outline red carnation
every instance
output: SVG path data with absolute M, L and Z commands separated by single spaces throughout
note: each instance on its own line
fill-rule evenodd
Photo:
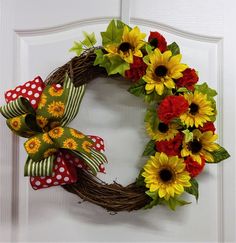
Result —
M 214 125 L 213 122 L 207 122 L 202 126 L 204 127 L 198 127 L 198 129 L 202 132 L 212 131 L 214 134 L 215 130 L 216 130 Z
M 195 177 L 201 173 L 205 165 L 205 161 L 202 157 L 202 161 L 200 165 L 199 163 L 195 161 L 189 156 L 190 157 L 187 157 L 184 161 L 186 165 L 186 169 L 190 174 L 191 177 Z
M 164 37 L 158 32 L 150 32 L 150 34 L 148 40 L 149 43 L 156 48 L 160 48 L 159 49 L 161 52 L 165 52 L 167 49 L 167 43 Z
M 167 124 L 174 118 L 175 118 L 179 117 L 182 113 L 186 112 L 189 106 L 189 105 L 186 99 L 182 96 L 167 96 L 160 104 L 157 110 L 158 115 L 160 120 L 165 123 Z
M 190 68 L 188 68 L 184 71 L 183 72 L 183 77 L 180 78 L 175 81 L 178 88 L 179 87 L 184 87 L 191 91 L 195 90 L 194 89 L 194 83 L 195 85 L 198 81 L 198 79 L 199 79 L 197 74 L 195 70 Z
M 142 58 L 134 56 L 133 58 L 133 62 L 134 63 L 130 64 L 130 69 L 125 71 L 125 77 L 134 82 L 138 81 L 146 72 L 147 64 L 144 63 Z
M 180 156 L 181 147 L 184 135 L 182 133 L 178 133 L 174 138 L 168 141 L 162 141 L 156 142 L 156 147 L 157 151 L 162 152 L 163 152 L 169 156 L 176 156 L 176 155 Z

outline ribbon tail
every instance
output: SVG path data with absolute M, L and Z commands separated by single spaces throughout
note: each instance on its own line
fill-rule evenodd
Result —
M 93 174 L 97 174 L 97 171 L 98 173 L 100 169 L 100 165 L 104 163 L 107 163 L 107 160 L 104 154 L 93 149 L 91 149 L 91 156 L 87 156 L 86 154 L 75 151 L 70 151 L 78 157 L 82 159 L 84 162 L 89 168 L 92 172 Z
M 35 161 L 33 160 L 28 156 L 27 160 L 24 167 L 24 176 L 51 176 L 53 171 L 53 168 L 55 157 L 56 156 L 52 155 L 45 159 L 39 161 Z

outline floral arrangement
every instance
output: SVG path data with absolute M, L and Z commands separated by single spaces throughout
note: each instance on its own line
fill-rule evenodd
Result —
M 173 210 L 178 206 L 189 204 L 183 197 L 184 193 L 193 194 L 197 201 L 199 196 L 197 177 L 203 171 L 206 164 L 217 163 L 228 158 L 230 154 L 222 147 L 216 143 L 217 137 L 214 124 L 217 113 L 214 97 L 218 94 L 205 83 L 200 84 L 197 70 L 181 62 L 182 57 L 179 47 L 175 42 L 168 44 L 164 36 L 157 32 L 150 32 L 148 39 L 137 26 L 133 28 L 118 20 L 112 20 L 105 31 L 101 32 L 102 40 L 102 47 L 95 47 L 96 41 L 95 34 L 84 33 L 84 41 L 76 42 L 70 50 L 76 52 L 77 56 L 50 75 L 44 83 L 39 76 L 33 81 L 24 84 L 33 90 L 26 91 L 26 87 L 20 86 L 6 93 L 6 101 L 9 103 L 1 108 L 1 112 L 7 119 L 7 124 L 17 135 L 29 137 L 24 146 L 29 156 L 25 168 L 25 175 L 30 176 L 31 185 L 36 189 L 57 185 L 62 185 L 67 191 L 77 194 L 82 198 L 112 211 L 129 211 L 144 208 L 151 208 L 156 205 L 167 205 Z M 115 183 L 109 185 L 95 177 L 97 172 L 104 172 L 103 164 L 107 161 L 104 155 L 104 143 L 102 139 L 96 136 L 88 136 L 72 128 L 66 126 L 77 114 L 83 95 L 86 83 L 96 77 L 103 76 L 120 76 L 132 83 L 128 90 L 132 94 L 143 99 L 147 106 L 147 110 L 144 120 L 147 133 L 150 139 L 145 148 L 143 154 L 147 159 L 141 170 L 135 182 L 125 187 Z M 33 89 L 40 84 L 37 94 Z M 34 94 L 33 99 L 23 94 Z

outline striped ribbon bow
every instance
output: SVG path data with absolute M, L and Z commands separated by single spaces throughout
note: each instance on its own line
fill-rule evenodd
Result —
M 107 161 L 104 154 L 98 151 L 93 148 L 94 143 L 89 137 L 74 129 L 66 126 L 69 123 L 75 118 L 79 110 L 80 104 L 84 94 L 85 88 L 85 84 L 76 88 L 67 73 L 63 85 L 55 84 L 47 85 L 44 89 L 40 97 L 37 109 L 34 109 L 26 98 L 20 97 L 4 106 L 0 107 L 0 111 L 7 120 L 8 127 L 15 133 L 20 136 L 28 138 L 28 139 L 24 144 L 28 157 L 25 164 L 24 172 L 25 176 L 51 176 L 55 159 L 55 155 L 60 149 L 64 149 L 68 150 L 82 160 L 91 170 L 95 175 L 99 170 L 99 166 Z

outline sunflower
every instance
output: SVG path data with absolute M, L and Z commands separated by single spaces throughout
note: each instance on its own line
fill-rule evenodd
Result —
M 41 145 L 41 142 L 38 138 L 34 137 L 26 141 L 24 145 L 26 150 L 28 154 L 34 154 L 38 152 Z
M 37 116 L 36 119 L 36 121 L 39 126 L 39 127 L 44 128 L 48 123 L 48 119 L 45 117 L 41 116 Z
M 43 155 L 45 159 L 46 158 L 47 158 L 52 155 L 56 152 L 57 152 L 57 149 L 53 148 L 49 148 L 51 149 L 47 149 L 44 153 Z
M 40 98 L 39 104 L 38 105 L 38 109 L 42 109 L 46 104 L 47 100 L 47 96 L 44 94 L 42 94 Z
M 64 88 L 58 88 L 55 86 L 51 86 L 48 91 L 50 95 L 54 97 L 55 96 L 61 96 L 62 95 L 64 90 L 62 89 Z
M 48 144 L 53 144 L 53 142 L 49 135 L 47 134 L 49 133 L 44 133 L 42 136 L 43 141 Z
M 70 131 L 71 135 L 76 138 L 81 139 L 82 139 L 86 136 L 80 132 L 79 132 L 76 130 L 71 128 Z
M 49 131 L 49 133 L 48 133 L 50 137 L 54 139 L 59 138 L 63 135 L 64 131 L 65 130 L 61 127 L 55 127 L 55 128 Z
M 212 156 L 210 152 L 212 152 L 218 149 L 219 149 L 219 145 L 215 143 L 216 138 L 217 140 L 217 135 L 210 131 L 205 132 L 201 133 L 200 130 L 196 129 L 192 131 L 193 135 L 193 139 L 190 141 L 186 143 L 184 140 L 183 145 L 183 147 L 181 151 L 181 156 L 184 157 L 191 156 L 193 160 L 198 162 L 200 165 L 203 157 L 207 162 L 214 162 L 213 156 Z
M 58 118 L 63 116 L 65 108 L 65 106 L 63 102 L 59 101 L 58 102 L 54 101 L 52 103 L 48 105 L 48 109 L 47 109 L 50 114 L 54 117 Z
M 211 120 L 210 116 L 214 115 L 214 110 L 210 101 L 207 100 L 207 95 L 201 93 L 197 91 L 193 92 L 195 93 L 186 93 L 184 94 L 184 98 L 188 101 L 189 107 L 187 111 L 180 116 L 181 121 L 188 126 L 192 127 L 194 126 L 196 127 L 203 126 L 204 123 Z
M 92 143 L 88 141 L 84 141 L 82 144 L 82 148 L 87 152 L 90 153 L 91 152 L 91 148 L 90 148 L 92 145 Z
M 108 54 L 105 54 L 109 57 L 117 55 L 119 56 L 128 63 L 133 63 L 133 56 L 140 57 L 144 56 L 143 55 L 140 49 L 145 43 L 143 39 L 144 39 L 146 35 L 145 33 L 141 33 L 138 27 L 136 27 L 131 30 L 126 26 L 125 25 L 122 37 L 121 43 L 117 44 L 118 43 L 109 44 L 104 47 Z
M 157 130 L 154 130 L 149 122 L 146 122 L 146 130 L 148 134 L 152 139 L 156 141 L 160 141 L 167 140 L 167 141 L 174 138 L 177 133 L 178 135 L 178 125 L 174 123 L 167 124 L 160 122 L 158 125 Z
M 187 68 L 187 65 L 185 64 L 180 63 L 182 56 L 181 54 L 180 54 L 173 56 L 171 51 L 166 51 L 162 54 L 158 48 L 156 48 L 153 53 L 152 53 L 148 55 L 150 62 L 147 69 L 146 73 L 143 77 L 144 81 L 148 84 L 145 85 L 146 92 L 149 94 L 153 92 L 154 90 L 160 95 L 162 95 L 166 86 L 169 89 L 175 88 L 175 83 L 173 79 L 177 79 L 183 76 L 182 72 Z
M 71 149 L 72 150 L 76 150 L 78 145 L 77 143 L 74 139 L 70 138 L 69 138 L 65 140 L 63 144 L 63 148 Z
M 191 178 L 188 173 L 185 169 L 185 165 L 184 160 L 179 158 L 176 156 L 169 157 L 164 153 L 160 153 L 156 152 L 155 156 L 151 156 L 144 167 L 144 171 L 142 175 L 145 179 L 146 187 L 149 188 L 150 192 L 157 192 L 159 197 L 167 200 L 171 197 L 182 194 L 184 191 L 184 187 L 189 187 L 192 185 L 189 181 Z
M 9 123 L 10 123 L 10 125 L 15 131 L 19 131 L 21 127 L 21 119 L 19 117 L 15 117 L 11 119 Z

